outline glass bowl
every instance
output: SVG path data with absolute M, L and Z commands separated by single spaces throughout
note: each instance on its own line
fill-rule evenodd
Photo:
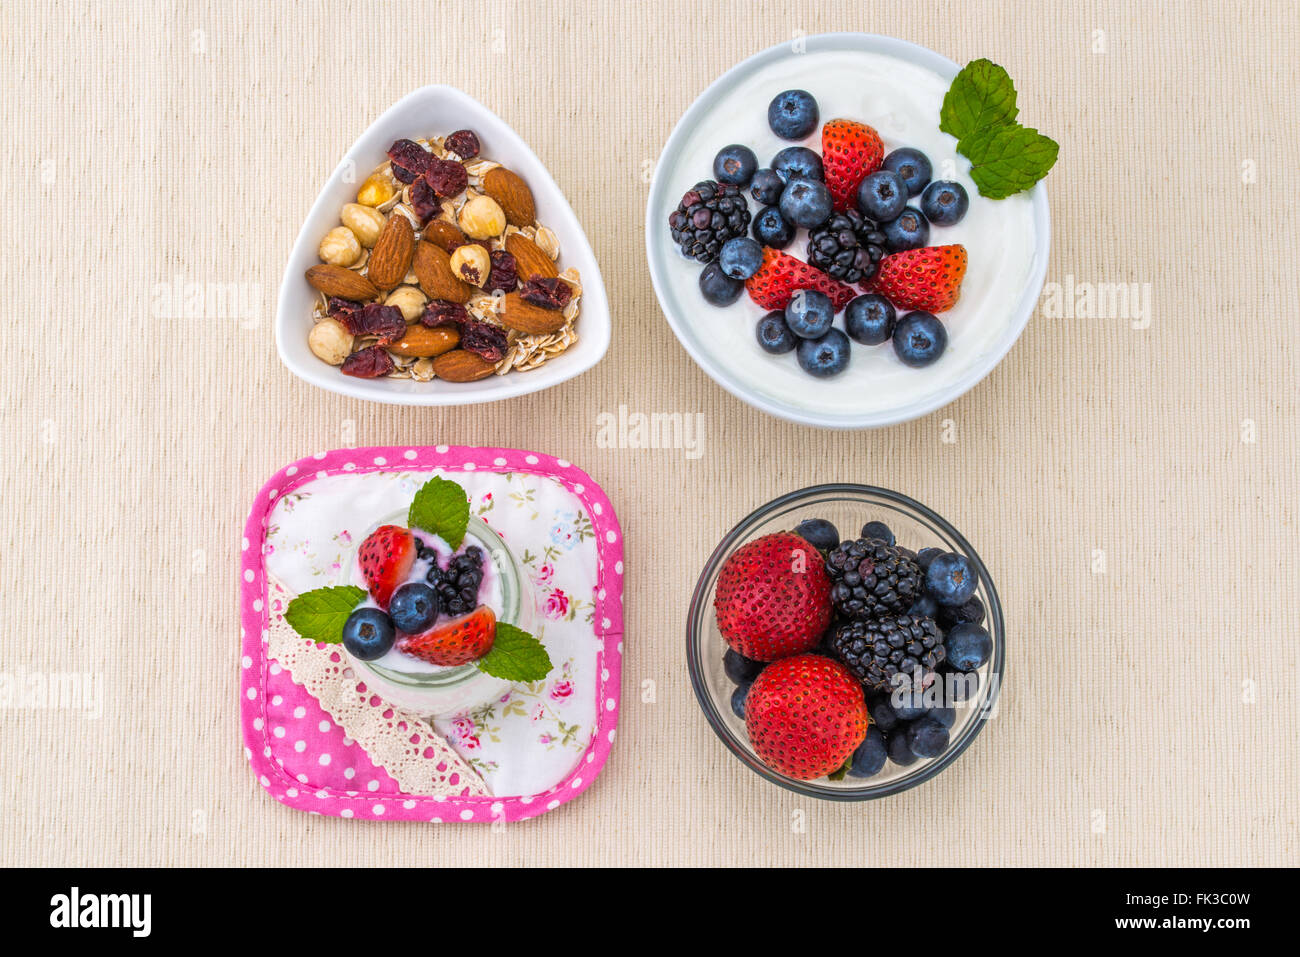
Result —
M 936 776 L 969 747 L 993 711 L 1002 681 L 1005 657 L 1003 616 L 996 590 L 984 564 L 966 539 L 945 519 L 906 495 L 876 487 L 852 484 L 826 484 L 786 494 L 753 511 L 724 537 L 707 561 L 691 599 L 687 627 L 687 661 L 693 688 L 707 721 L 726 747 L 755 773 L 794 792 L 825 800 L 856 801 L 878 798 L 904 791 Z M 733 713 L 729 703 L 734 686 L 724 672 L 723 657 L 728 647 L 717 626 L 713 606 L 715 584 L 723 563 L 742 545 L 762 535 L 792 528 L 806 518 L 824 518 L 834 523 L 844 538 L 855 537 L 866 521 L 883 521 L 892 529 L 899 545 L 916 551 L 931 546 L 966 555 L 978 573 L 979 584 L 976 593 L 986 606 L 985 626 L 993 639 L 993 653 L 979 672 L 979 688 L 969 700 L 957 706 L 957 717 L 950 731 L 950 746 L 940 755 L 902 768 L 889 760 L 875 777 L 804 781 L 790 778 L 765 765 L 750 745 L 744 722 Z

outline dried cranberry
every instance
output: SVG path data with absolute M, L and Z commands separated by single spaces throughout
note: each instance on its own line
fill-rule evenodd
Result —
M 408 139 L 398 139 L 390 147 L 387 154 L 391 162 L 394 176 L 403 183 L 409 184 L 429 169 L 436 157 L 417 143 Z
M 429 183 L 426 175 L 422 175 L 412 183 L 410 194 L 410 201 L 413 210 L 420 219 L 422 224 L 426 223 L 439 213 L 441 205 L 435 189 Z
M 327 302 L 327 315 L 341 322 L 350 333 L 354 335 L 358 334 L 358 329 L 353 327 L 354 322 L 353 315 L 362 308 L 362 303 L 337 297 L 330 297 Z
M 474 353 L 489 362 L 498 362 L 504 357 L 507 346 L 506 333 L 501 327 L 474 319 L 470 319 L 462 325 L 460 347 Z
M 433 328 L 441 326 L 454 325 L 459 326 L 469 321 L 469 313 L 463 305 L 444 300 L 432 300 L 426 306 L 420 321 L 427 327 Z
M 395 362 L 389 353 L 381 347 L 376 345 L 361 350 L 347 357 L 342 363 L 341 370 L 343 374 L 359 378 L 376 378 L 387 375 L 395 369 Z
M 404 336 L 406 331 L 406 322 L 401 312 L 396 306 L 388 306 L 378 303 L 371 303 L 362 308 L 359 312 L 353 314 L 353 318 L 359 323 L 360 331 L 352 334 L 377 336 L 383 346 L 396 342 Z
M 569 302 L 572 297 L 572 287 L 562 279 L 536 277 L 524 283 L 520 290 L 520 297 L 531 304 L 548 309 L 556 310 L 563 309 Z
M 463 160 L 473 159 L 480 153 L 480 143 L 476 134 L 472 130 L 462 129 L 449 135 L 444 142 L 444 147 L 448 150 L 455 153 Z
M 517 261 L 512 254 L 504 250 L 497 250 L 490 253 L 491 270 L 487 281 L 484 287 L 488 292 L 511 292 L 517 287 L 518 283 Z
M 430 168 L 426 170 L 424 174 L 430 185 L 439 196 L 447 198 L 453 197 L 464 191 L 468 184 L 468 175 L 463 165 L 453 161 L 433 158 Z

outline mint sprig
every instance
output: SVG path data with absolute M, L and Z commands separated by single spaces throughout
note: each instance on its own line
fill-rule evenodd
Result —
M 1057 143 L 1034 129 L 1025 127 L 1016 122 L 1018 111 L 1016 90 L 1006 70 L 986 59 L 978 59 L 966 65 L 954 79 L 944 99 L 940 114 L 940 129 L 958 139 L 957 151 L 972 162 L 971 176 L 981 195 L 993 199 L 1001 199 L 1029 189 L 1048 173 L 1057 160 L 1059 147 Z
M 315 589 L 301 594 L 291 600 L 284 614 L 285 621 L 301 636 L 318 642 L 331 643 L 341 643 L 343 626 L 351 613 L 366 596 L 365 590 L 355 586 L 335 586 Z
M 493 646 L 476 664 L 479 669 L 489 675 L 510 681 L 529 682 L 541 680 L 550 672 L 553 666 L 546 649 L 537 638 L 517 627 L 507 623 L 497 622 Z
M 416 493 L 408 512 L 408 526 L 419 528 L 443 539 L 453 551 L 459 548 L 464 539 L 469 519 L 469 503 L 465 490 L 455 482 L 434 476 Z

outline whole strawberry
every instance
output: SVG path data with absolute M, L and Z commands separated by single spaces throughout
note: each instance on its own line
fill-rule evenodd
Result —
M 921 310 L 932 313 L 939 313 L 952 308 L 958 300 L 967 265 L 967 252 L 961 244 L 927 247 L 903 251 L 884 257 L 877 273 L 867 288 L 872 292 L 885 296 L 899 310 Z
M 481 658 L 490 651 L 495 641 L 496 623 L 495 615 L 488 606 L 481 606 L 470 613 L 438 624 L 424 633 L 416 635 L 402 635 L 396 642 L 397 650 L 439 666 L 450 666 L 466 664 Z
M 865 738 L 869 718 L 862 687 L 842 664 L 822 655 L 802 654 L 775 662 L 765 668 L 751 686 L 745 704 L 745 722 L 750 741 L 764 763 L 788 777 L 806 781 L 822 777 L 840 768 Z
M 408 529 L 393 525 L 382 525 L 365 539 L 358 550 L 358 559 L 363 576 L 371 595 L 380 607 L 387 611 L 394 590 L 406 581 L 416 558 L 415 538 Z
M 884 154 L 883 142 L 874 128 L 858 122 L 842 119 L 833 119 L 824 124 L 822 130 L 822 153 L 826 186 L 831 193 L 834 210 L 842 212 L 854 206 L 858 187 L 864 177 L 880 168 Z
M 718 576 L 714 601 L 717 624 L 725 640 L 734 650 L 752 660 L 769 661 L 810 650 L 818 644 L 831 619 L 830 584 L 820 553 L 804 539 L 792 533 L 782 532 L 762 536 L 736 550 L 725 562 Z
M 830 278 L 827 274 L 803 261 L 767 246 L 763 253 L 763 260 L 759 270 L 744 283 L 751 299 L 759 306 L 768 310 L 784 309 L 797 290 L 810 289 L 822 292 L 829 296 L 836 311 L 843 309 L 857 294 L 853 288 Z

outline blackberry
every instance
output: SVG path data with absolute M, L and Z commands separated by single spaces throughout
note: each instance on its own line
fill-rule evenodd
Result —
M 880 261 L 885 254 L 886 236 L 872 223 L 855 210 L 851 209 L 834 215 L 822 225 L 810 230 L 807 251 L 809 263 L 838 281 L 854 284 L 871 279 L 877 272 Z
M 895 675 L 931 671 L 945 660 L 945 649 L 937 626 L 932 619 L 906 615 L 899 615 L 871 621 L 851 621 L 840 626 L 831 641 L 831 648 L 835 655 L 869 691 L 892 693 Z
M 435 562 L 425 578 L 438 594 L 443 612 L 454 617 L 466 614 L 478 607 L 478 593 L 483 577 L 483 552 L 476 546 L 472 546 L 452 559 L 446 569 L 441 569 Z
M 705 264 L 715 261 L 723 245 L 727 240 L 745 235 L 750 225 L 751 215 L 740 186 L 707 180 L 697 184 L 684 194 L 678 207 L 670 215 L 668 220 L 673 240 L 680 246 L 684 255 Z
M 846 620 L 861 620 L 903 614 L 922 593 L 923 575 L 915 559 L 902 550 L 879 539 L 861 538 L 839 545 L 828 554 L 825 567 L 832 581 L 830 596 L 837 613 Z

